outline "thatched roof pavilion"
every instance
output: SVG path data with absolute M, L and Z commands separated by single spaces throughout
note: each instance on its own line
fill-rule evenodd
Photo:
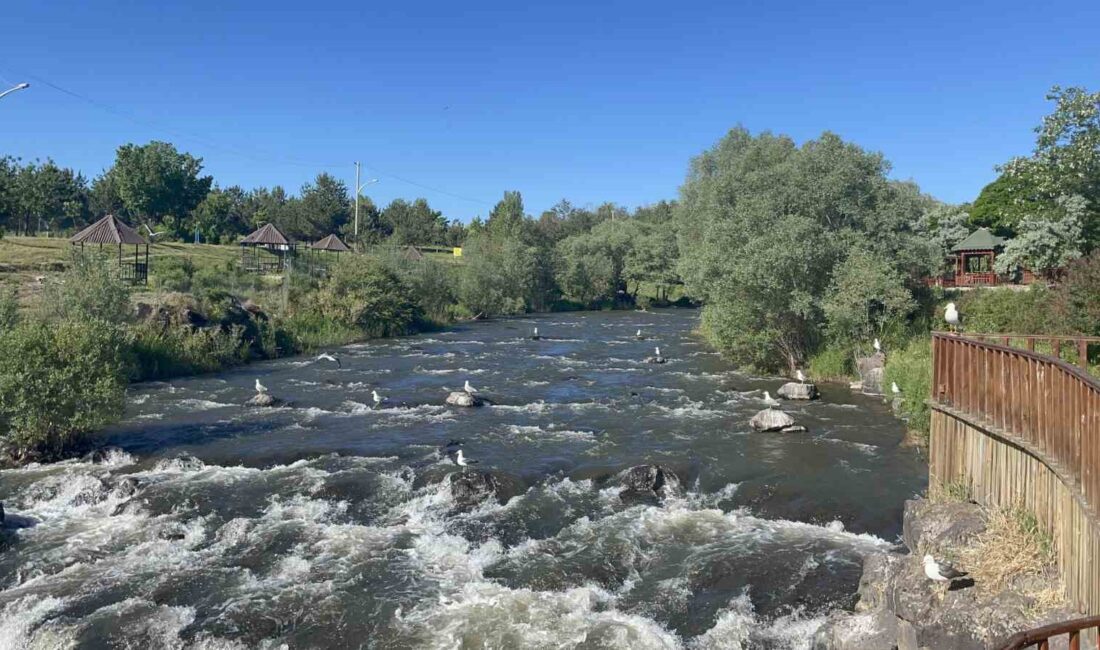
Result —
M 350 252 L 351 250 L 336 234 L 331 234 L 316 242 L 310 245 L 311 249 L 315 250 L 331 252 L 338 254 L 342 252 Z
M 80 255 L 84 256 L 85 244 L 96 244 L 101 250 L 104 245 L 118 246 L 119 269 L 121 279 L 137 284 L 146 284 L 148 280 L 149 260 L 149 242 L 133 228 L 120 220 L 111 213 L 69 238 L 73 247 L 79 246 Z M 134 245 L 134 254 L 132 262 L 123 256 L 123 246 Z M 140 254 L 144 246 L 144 261 Z

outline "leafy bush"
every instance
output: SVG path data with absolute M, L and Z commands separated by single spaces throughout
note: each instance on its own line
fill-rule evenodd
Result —
M 187 292 L 191 290 L 193 277 L 195 273 L 195 267 L 189 258 L 168 258 L 158 261 L 153 268 L 152 279 L 155 287 L 165 291 L 176 292 Z
M 131 312 L 129 289 L 119 280 L 114 263 L 105 257 L 93 255 L 77 256 L 56 282 L 47 285 L 42 304 L 46 315 L 55 318 L 65 320 L 97 320 L 108 323 L 122 323 L 129 319 Z
M 130 378 L 134 381 L 161 380 L 179 376 L 215 371 L 243 363 L 249 358 L 249 347 L 243 337 L 242 329 L 237 325 L 228 329 L 212 328 L 193 329 L 185 327 L 162 327 L 148 322 L 132 326 L 130 333 L 130 349 L 132 365 Z
M 358 339 L 362 335 L 357 327 L 327 317 L 315 309 L 303 309 L 281 319 L 274 332 L 279 353 L 284 354 L 295 351 L 309 351 L 328 346 L 345 344 Z
M 1054 303 L 1060 319 L 1070 331 L 1085 335 L 1100 336 L 1100 251 L 1095 251 L 1091 255 L 1072 264 L 1067 268 L 1064 280 L 1054 291 Z
M 4 332 L 13 329 L 18 323 L 20 318 L 18 300 L 17 294 L 15 289 L 2 288 L 0 291 L 0 332 Z
M 921 434 L 922 438 L 927 441 L 930 424 L 930 413 L 926 400 L 931 396 L 932 380 L 932 363 L 931 340 L 927 337 L 911 339 L 904 348 L 893 350 L 887 357 L 885 369 L 885 381 L 888 386 L 892 382 L 896 382 L 901 390 L 901 413 L 908 421 L 910 429 Z
M 340 323 L 357 327 L 363 335 L 371 337 L 393 336 L 407 333 L 413 330 L 422 318 L 422 311 L 416 303 L 409 287 L 391 270 L 373 259 L 363 264 L 346 264 L 338 265 L 317 296 L 318 311 L 325 317 L 333 319 Z
M 1053 305 L 1051 292 L 1034 284 L 1029 291 L 993 290 L 971 291 L 957 300 L 964 332 L 984 333 L 1047 334 L 1060 333 L 1064 328 Z
M 18 459 L 41 453 L 52 458 L 62 453 L 80 439 L 81 435 L 108 424 L 122 415 L 127 372 L 125 339 L 119 327 L 91 320 L 64 320 L 55 324 L 29 320 L 0 335 L 0 425 L 11 455 Z

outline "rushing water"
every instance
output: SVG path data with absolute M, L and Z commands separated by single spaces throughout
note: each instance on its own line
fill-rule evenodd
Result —
M 864 554 L 897 540 L 902 500 L 923 489 L 926 472 L 913 451 L 899 446 L 904 429 L 878 400 L 825 386 L 822 401 L 786 405 L 809 434 L 753 434 L 746 423 L 781 380 L 740 375 L 691 335 L 697 314 L 689 310 L 648 313 L 591 313 L 473 324 L 435 334 L 354 345 L 338 351 L 343 365 L 295 359 L 258 364 L 227 373 L 135 387 L 128 398 L 128 420 L 110 433 L 110 443 L 123 449 L 95 462 L 75 461 L 0 473 L 0 496 L 10 516 L 0 544 L 0 647 L 262 648 L 289 647 L 679 648 L 804 647 L 829 610 L 851 605 Z M 458 508 L 445 475 L 458 470 L 440 446 L 460 438 L 466 455 L 507 480 L 514 497 Z M 662 501 L 622 498 L 614 474 L 640 463 L 659 463 L 676 471 L 686 490 Z M 467 379 L 497 404 L 479 410 L 442 407 L 443 398 Z M 268 410 L 243 409 L 256 377 L 289 406 Z M 656 343 L 670 362 L 661 366 L 641 362 Z M 389 397 L 382 409 L 370 409 L 372 388 Z M 534 325 L 547 340 L 528 339 Z

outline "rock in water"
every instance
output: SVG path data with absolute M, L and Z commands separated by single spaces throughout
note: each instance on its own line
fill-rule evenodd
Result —
M 767 408 L 757 413 L 750 421 L 752 428 L 758 431 L 781 431 L 794 425 L 795 421 L 790 415 L 780 410 L 773 408 Z
M 266 393 L 258 393 L 246 402 L 246 406 L 257 407 L 272 407 L 281 405 L 283 401 Z
M 784 428 L 779 431 L 782 433 L 803 433 L 808 431 L 807 427 L 800 425 L 792 425 Z
M 661 499 L 681 493 L 681 484 L 677 475 L 669 469 L 659 465 L 639 465 L 628 469 L 619 474 L 618 478 L 623 487 L 619 496 L 649 496 L 654 495 Z
M 880 352 L 867 357 L 860 357 L 856 359 L 856 366 L 861 378 L 861 389 L 864 393 L 873 394 L 882 394 L 884 385 L 884 375 L 885 355 Z
M 809 400 L 816 399 L 819 395 L 818 390 L 815 384 L 811 383 L 788 382 L 778 389 L 777 394 L 781 397 L 792 400 Z
M 652 356 L 644 358 L 644 363 L 657 364 L 663 364 L 667 362 L 666 358 L 659 356 Z
M 451 492 L 456 503 L 459 508 L 471 508 L 487 498 L 496 498 L 499 485 L 496 479 L 491 473 L 467 469 L 461 472 L 451 474 L 449 479 Z
M 2 524 L 5 518 L 5 514 L 3 504 L 4 503 L 0 502 L 0 524 Z
M 446 399 L 446 404 L 454 406 L 467 407 L 479 407 L 484 405 L 485 400 L 475 395 L 470 394 L 463 391 L 455 391 L 450 393 Z

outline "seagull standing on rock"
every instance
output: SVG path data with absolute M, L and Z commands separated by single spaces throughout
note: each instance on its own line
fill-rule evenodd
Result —
M 897 382 L 891 382 L 891 390 L 894 395 L 898 395 L 901 393 L 901 389 L 899 387 L 896 383 Z
M 659 358 L 661 357 L 661 354 L 659 346 L 658 346 L 656 347 L 655 348 L 655 356 Z
M 873 347 L 876 353 L 880 353 L 882 348 L 881 345 L 879 338 L 875 338 L 873 342 Z
M 460 447 L 454 457 L 454 461 L 457 466 L 465 467 L 471 464 L 479 462 L 475 460 L 469 460 L 464 457 L 463 451 Z
M 387 398 L 380 395 L 376 390 L 372 390 L 372 397 L 373 403 L 375 408 L 378 408 L 381 404 L 385 402 Z
M 801 369 L 796 369 L 796 376 L 797 380 L 801 383 L 805 383 L 806 379 L 805 375 Z
M 771 397 L 769 392 L 765 390 L 764 395 L 763 401 L 766 406 L 771 407 L 777 407 L 781 404 L 779 401 Z
M 466 379 L 463 390 L 468 394 L 472 395 L 477 393 L 478 391 L 471 386 L 470 382 Z
M 255 388 L 258 394 L 266 394 L 268 389 L 262 384 L 258 378 L 255 381 Z
M 635 335 L 638 340 L 644 340 L 644 336 L 641 329 L 638 329 Z
M 923 559 L 923 566 L 925 575 L 932 581 L 946 583 L 949 590 L 952 581 L 958 578 L 965 577 L 968 573 L 957 569 L 946 562 L 937 562 L 932 555 L 926 554 Z

